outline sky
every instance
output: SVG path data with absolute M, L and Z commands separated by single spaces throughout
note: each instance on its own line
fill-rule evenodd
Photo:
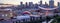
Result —
M 24 3 L 27 2 L 33 2 L 35 5 L 35 3 L 39 3 L 40 0 L 0 0 L 0 3 L 9 4 L 19 5 L 21 1 L 22 2 Z M 49 0 L 42 0 L 44 5 L 44 2 L 47 2 L 49 5 Z M 53 4 L 57 5 L 57 2 L 60 2 L 60 0 L 53 0 L 56 2 Z

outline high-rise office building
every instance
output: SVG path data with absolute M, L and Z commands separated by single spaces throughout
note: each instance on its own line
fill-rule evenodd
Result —
M 58 2 L 58 7 L 60 7 L 60 2 Z
M 49 2 L 49 6 L 50 8 L 54 8 L 54 0 L 50 0 Z
M 32 8 L 33 6 L 33 2 L 29 2 L 29 8 Z
M 24 4 L 22 3 L 24 2 L 20 2 L 20 5 Z
M 45 2 L 45 8 L 49 7 L 48 6 L 47 2 Z
M 38 4 L 36 3 L 34 6 L 34 8 L 38 9 L 36 8 L 38 8 Z
M 25 8 L 28 8 L 28 3 L 26 1 L 25 6 Z
M 28 4 L 26 1 L 25 5 L 27 6 Z
M 32 6 L 33 4 L 33 2 L 29 2 L 29 6 Z
M 40 0 L 40 7 L 42 4 L 42 0 Z
M 58 8 L 60 11 L 60 2 L 58 2 Z
M 20 7 L 23 8 L 24 8 L 24 6 L 23 2 L 20 2 Z

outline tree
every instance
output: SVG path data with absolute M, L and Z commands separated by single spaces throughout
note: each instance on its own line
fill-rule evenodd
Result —
M 56 15 L 55 17 L 54 15 L 54 20 L 50 23 L 60 23 L 60 16 L 58 15 Z

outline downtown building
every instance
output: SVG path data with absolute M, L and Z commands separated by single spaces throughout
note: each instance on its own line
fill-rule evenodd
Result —
M 60 2 L 58 2 L 58 8 L 60 11 Z
M 60 9 L 60 2 L 58 2 L 58 6 Z
M 54 8 L 54 0 L 50 0 L 49 3 L 49 8 Z
M 56 9 L 55 8 L 54 13 L 60 13 L 59 11 L 60 9 L 60 2 L 56 3 L 59 5 L 57 5 L 58 9 Z
M 24 8 L 24 6 L 23 2 L 20 2 L 20 7 L 23 8 Z
M 39 4 L 40 2 L 40 6 L 42 6 L 42 0 L 40 0 Z
M 44 8 L 48 8 L 49 7 L 46 1 L 44 7 Z
M 34 7 L 34 6 L 33 2 L 29 2 L 29 5 L 28 5 L 30 9 Z

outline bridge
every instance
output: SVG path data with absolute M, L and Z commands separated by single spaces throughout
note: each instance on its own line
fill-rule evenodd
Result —
M 47 10 L 54 10 L 58 8 L 59 7 L 51 8 L 45 8 L 38 6 L 40 9 Z
M 40 9 L 46 10 L 45 15 L 47 16 L 51 14 L 50 12 L 49 14 L 49 10 L 53 10 L 58 9 L 58 7 L 52 8 L 46 8 L 38 6 Z

